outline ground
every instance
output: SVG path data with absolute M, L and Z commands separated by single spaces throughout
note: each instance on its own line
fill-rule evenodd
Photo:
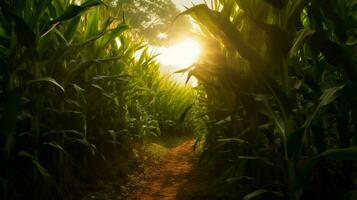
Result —
M 189 181 L 191 180 L 189 176 L 191 171 L 193 170 L 193 163 L 194 157 L 193 148 L 194 140 L 190 140 L 170 149 L 168 153 L 167 158 L 163 161 L 162 165 L 158 166 L 153 173 L 152 180 L 147 182 L 147 184 L 141 189 L 138 192 L 132 199 L 145 200 L 154 200 L 158 199 L 167 200 L 172 200 L 177 199 L 178 193 L 184 189 L 183 186 L 188 185 Z
M 194 167 L 198 157 L 197 152 L 193 151 L 194 139 L 189 139 L 173 146 L 174 147 L 164 147 L 153 143 L 150 148 L 153 152 L 140 156 L 145 157 L 141 160 L 148 160 L 141 168 L 143 170 L 139 170 L 129 176 L 127 184 L 121 186 L 115 181 L 115 177 L 110 181 L 100 181 L 98 185 L 93 191 L 89 191 L 83 200 L 95 199 L 100 200 L 166 200 L 184 200 L 193 199 L 200 187 L 199 179 L 194 175 L 196 174 Z M 155 157 L 152 156 L 157 154 L 161 154 L 161 156 Z M 146 157 L 151 155 L 151 159 Z

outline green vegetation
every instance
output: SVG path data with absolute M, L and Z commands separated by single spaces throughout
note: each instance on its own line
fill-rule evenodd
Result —
M 153 39 L 159 31 L 168 29 L 161 22 L 168 23 L 177 11 L 170 1 L 135 1 L 65 0 L 0 0 L 0 199 L 77 199 L 87 184 L 94 182 L 114 166 L 125 165 L 127 169 L 119 172 L 123 180 L 145 160 L 157 161 L 165 157 L 167 149 L 186 137 L 197 136 L 195 147 L 202 153 L 197 168 L 208 174 L 206 190 L 197 195 L 197 199 L 265 199 L 333 199 L 354 200 L 357 196 L 357 0 L 212 0 L 210 5 L 197 5 L 184 11 L 180 16 L 190 15 L 201 28 L 199 35 L 204 46 L 204 54 L 196 64 L 180 71 L 198 79 L 198 87 L 182 86 L 160 73 L 160 65 L 142 37 Z M 154 14 L 160 22 L 155 26 L 147 26 Z M 156 8 L 166 11 L 158 14 Z M 131 29 L 131 22 L 135 28 L 135 34 Z M 138 179 L 130 176 L 132 182 Z
M 120 16 L 124 13 L 126 17 L 127 17 L 134 32 L 139 34 L 140 36 L 148 40 L 152 43 L 167 43 L 166 38 L 159 38 L 157 35 L 170 33 L 170 38 L 181 36 L 183 32 L 187 33 L 186 29 L 190 28 L 189 24 L 187 19 L 182 19 L 177 22 L 173 25 L 173 20 L 179 12 L 172 1 L 168 0 L 106 0 L 106 2 L 109 7 L 109 11 L 115 15 Z
M 326 1 L 314 0 L 249 0 L 218 0 L 212 2 L 211 9 L 204 5 L 199 5 L 189 9 L 183 13 L 192 16 L 200 25 L 207 41 L 207 56 L 203 61 L 188 69 L 189 73 L 199 79 L 206 93 L 202 97 L 208 118 L 207 123 L 208 133 L 206 137 L 205 150 L 201 158 L 202 166 L 213 172 L 213 183 L 206 195 L 215 199 L 355 199 L 357 191 L 357 164 L 352 161 L 357 159 L 357 92 L 356 30 L 357 26 L 356 1 L 346 0 L 330 0 Z
M 67 0 L 45 1 L 25 1 L 7 0 L 0 2 L 1 13 L 0 22 L 0 59 L 1 63 L 0 82 L 0 115 L 1 129 L 0 142 L 1 162 L 0 193 L 2 199 L 68 199 L 74 197 L 84 183 L 92 181 L 117 160 L 124 156 L 131 159 L 133 145 L 153 136 L 175 133 L 189 133 L 192 125 L 187 114 L 185 121 L 180 119 L 181 115 L 194 101 L 194 91 L 180 86 L 159 74 L 159 65 L 154 61 L 155 56 L 148 53 L 143 43 L 131 35 L 125 22 L 125 18 L 119 19 L 107 16 L 106 7 L 100 0 L 88 0 L 79 5 L 72 4 Z M 134 57 L 141 50 L 140 56 Z

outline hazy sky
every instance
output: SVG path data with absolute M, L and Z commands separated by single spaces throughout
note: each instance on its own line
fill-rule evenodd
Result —
M 192 7 L 192 3 L 194 3 L 196 5 L 202 3 L 204 3 L 204 0 L 172 0 L 177 6 L 180 10 L 184 10 L 186 5 L 186 7 Z M 211 0 L 206 0 L 207 3 L 211 2 L 209 1 Z

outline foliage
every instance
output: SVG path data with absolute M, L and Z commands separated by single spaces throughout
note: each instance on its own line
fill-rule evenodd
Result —
M 79 5 L 73 4 L 68 0 L 40 1 L 42 0 L 26 1 L 6 0 L 0 2 L 0 127 L 0 145 L 1 159 L 0 194 L 2 199 L 71 199 L 83 188 L 83 183 L 92 181 L 117 160 L 122 160 L 123 154 L 128 161 L 132 152 L 132 143 L 136 143 L 151 135 L 171 134 L 164 129 L 169 122 L 180 132 L 193 126 L 188 122 L 180 123 L 180 114 L 193 102 L 194 91 L 182 87 L 159 75 L 158 65 L 154 60 L 155 55 L 149 55 L 146 50 L 137 58 L 138 51 L 146 48 L 141 41 L 130 34 L 128 25 L 121 20 L 107 15 L 105 4 L 98 0 L 88 0 Z
M 356 71 L 357 62 L 356 57 L 356 1 L 344 0 L 331 1 L 309 0 L 288 1 L 256 0 L 216 0 L 210 5 L 211 9 L 202 4 L 189 9 L 181 14 L 192 16 L 200 26 L 207 41 L 207 56 L 200 62 L 185 70 L 199 80 L 205 92 L 200 95 L 201 101 L 205 106 L 207 119 L 206 123 L 208 132 L 205 138 L 205 149 L 200 162 L 215 174 L 209 195 L 222 199 L 331 199 L 346 198 L 356 190 L 356 162 L 351 161 L 357 159 L 356 146 L 357 142 Z
M 129 23 L 133 28 L 139 35 L 152 43 L 158 43 L 161 41 L 158 37 L 159 33 L 164 34 L 170 32 L 170 36 L 172 38 L 176 31 L 182 32 L 186 29 L 190 28 L 189 22 L 185 19 L 180 20 L 173 25 L 173 20 L 175 16 L 179 14 L 179 12 L 176 7 L 174 3 L 170 0 L 123 0 L 107 0 L 111 12 L 119 16 L 123 13 L 128 19 Z M 174 31 L 171 32 L 170 31 L 174 25 Z
M 226 199 L 355 199 L 357 183 L 357 115 L 356 0 L 213 0 L 209 8 L 205 5 L 197 5 L 180 14 L 193 16 L 201 28 L 206 54 L 201 61 L 182 71 L 199 79 L 200 85 L 194 89 L 180 86 L 159 73 L 159 65 L 139 37 L 129 31 L 128 21 L 141 32 L 155 36 L 175 14 L 173 4 L 168 1 L 109 1 L 91 0 L 83 1 L 61 0 L 1 0 L 0 5 L 0 154 L 0 194 L 2 199 L 74 199 L 85 183 L 93 181 L 109 167 L 119 161 L 129 162 L 138 157 L 137 146 L 143 146 L 154 137 L 180 135 L 194 132 L 199 135 L 195 148 L 200 141 L 205 141 L 200 165 L 211 172 L 211 187 L 201 198 Z M 160 21 L 155 28 L 150 25 L 154 15 Z

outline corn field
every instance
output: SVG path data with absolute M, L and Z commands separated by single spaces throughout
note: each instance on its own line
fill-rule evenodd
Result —
M 241 199 L 286 199 L 290 200 L 309 199 L 329 199 L 354 200 L 357 196 L 357 0 L 215 0 L 188 8 L 176 17 L 190 16 L 200 29 L 196 34 L 204 45 L 202 57 L 194 64 L 177 72 L 188 72 L 188 78 L 195 77 L 198 81 L 198 87 L 184 86 L 161 74 L 156 54 L 150 51 L 145 41 L 137 34 L 133 33 L 124 11 L 110 9 L 109 1 L 91 0 L 82 1 L 62 0 L 1 0 L 0 8 L 0 199 L 76 199 L 87 183 L 92 182 L 119 162 L 131 163 L 134 158 L 132 149 L 159 138 L 196 135 L 195 148 L 202 143 L 202 151 L 196 169 L 211 174 L 206 177 L 208 184 L 206 191 L 200 192 L 194 199 L 220 200 Z
M 180 121 L 180 114 L 194 102 L 194 91 L 180 86 L 159 74 L 159 66 L 144 44 L 135 36 L 131 34 L 123 16 L 111 16 L 106 11 L 105 4 L 98 0 L 89 0 L 80 5 L 72 4 L 70 0 L 47 1 L 0 1 L 1 13 L 0 23 L 1 53 L 0 95 L 1 145 L 1 199 L 70 199 L 74 191 L 80 190 L 81 184 L 95 178 L 116 160 L 118 155 L 130 152 L 132 141 L 139 141 L 164 134 L 177 134 L 191 130 L 192 123 Z M 141 54 L 136 59 L 135 54 L 141 50 Z
M 357 144 L 356 59 L 356 32 L 357 28 L 356 1 L 346 0 L 292 0 L 222 0 L 213 1 L 211 5 L 196 5 L 181 14 L 191 15 L 201 27 L 204 39 L 208 41 L 206 59 L 187 69 L 190 74 L 198 78 L 206 94 L 200 95 L 202 105 L 208 118 L 206 120 L 208 131 L 205 142 L 206 147 L 200 160 L 213 175 L 212 188 L 206 195 L 221 199 L 356 199 L 356 174 Z

